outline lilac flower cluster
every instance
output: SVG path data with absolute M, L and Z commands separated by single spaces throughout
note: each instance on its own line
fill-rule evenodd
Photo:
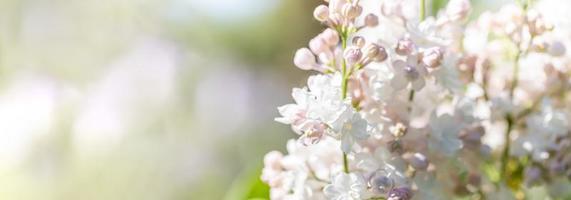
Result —
M 543 13 L 550 4 L 549 0 L 506 5 L 496 12 L 486 11 L 470 21 L 471 5 L 469 0 L 452 0 L 434 16 L 426 17 L 424 0 L 329 0 L 315 8 L 313 17 L 327 28 L 294 54 L 294 63 L 298 68 L 318 72 L 308 78 L 306 87 L 292 89 L 294 103 L 278 107 L 280 116 L 276 121 L 290 125 L 299 138 L 288 142 L 286 155 L 276 151 L 266 154 L 262 180 L 271 186 L 271 199 L 329 199 L 346 200 L 369 199 L 405 200 L 418 199 L 523 199 L 539 190 L 544 191 L 544 198 L 571 198 L 571 139 L 568 114 L 571 109 L 569 101 L 571 58 L 565 49 L 571 41 L 571 23 L 552 24 Z

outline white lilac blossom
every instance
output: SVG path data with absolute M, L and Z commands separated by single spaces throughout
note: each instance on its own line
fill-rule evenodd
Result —
M 462 143 L 459 137 L 459 133 L 461 129 L 461 123 L 455 120 L 450 114 L 444 114 L 439 116 L 433 115 L 429 124 L 430 125 L 429 148 L 434 152 L 440 152 L 444 155 L 451 156 L 458 150 L 462 147 Z
M 394 76 L 391 83 L 394 89 L 399 90 L 405 89 L 406 87 L 410 87 L 416 91 L 420 90 L 424 87 L 425 83 L 425 78 L 427 71 L 425 67 L 419 64 L 419 60 L 417 55 L 411 55 L 406 57 L 406 61 L 401 60 L 397 60 L 393 62 Z
M 352 118 L 344 122 L 342 126 L 340 132 L 341 136 L 341 149 L 346 153 L 350 153 L 354 144 L 356 141 L 365 139 L 369 136 L 367 128 L 367 122 L 359 115 L 361 114 L 355 113 Z
M 363 178 L 356 174 L 350 173 L 351 174 L 340 173 L 332 178 L 332 182 L 323 189 L 325 195 L 328 199 L 337 200 L 356 200 L 365 199 L 367 195 L 366 190 L 367 187 Z
M 566 51 L 570 45 L 571 21 L 562 19 L 564 14 L 548 13 L 563 4 L 571 8 L 571 3 L 547 0 L 523 1 L 506 5 L 497 10 L 484 10 L 481 14 L 471 12 L 470 0 L 453 0 L 431 16 L 426 16 L 426 0 L 326 0 L 313 11 L 315 20 L 328 27 L 296 52 L 293 59 L 294 65 L 303 70 L 314 70 L 318 74 L 308 77 L 307 86 L 292 89 L 294 103 L 278 107 L 280 115 L 275 121 L 290 125 L 299 138 L 288 142 L 286 155 L 275 150 L 266 155 L 261 179 L 270 186 L 270 199 L 411 200 L 416 199 L 518 199 L 533 198 L 534 191 L 546 191 L 541 195 L 551 199 L 571 199 L 571 137 L 570 126 L 571 98 L 567 95 L 571 87 L 571 59 Z

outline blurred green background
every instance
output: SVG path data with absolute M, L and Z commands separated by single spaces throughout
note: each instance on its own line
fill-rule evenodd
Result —
M 290 102 L 290 88 L 303 86 L 308 73 L 295 69 L 291 63 L 294 51 L 301 47 L 322 28 L 312 17 L 312 8 L 321 3 L 317 0 L 0 0 L 0 199 L 16 200 L 57 199 L 107 200 L 184 199 L 239 199 L 268 196 L 258 178 L 263 155 L 271 149 L 284 150 L 286 139 L 295 137 L 288 127 L 272 121 L 277 115 L 276 107 Z M 446 1 L 435 1 L 433 10 Z

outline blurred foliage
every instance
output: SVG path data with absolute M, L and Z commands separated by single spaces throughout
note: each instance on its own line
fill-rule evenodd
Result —
M 204 23 L 189 23 L 183 24 L 175 22 L 169 25 L 176 35 L 175 37 L 192 46 L 206 52 L 215 57 L 230 53 L 234 56 L 256 65 L 249 66 L 272 65 L 288 65 L 292 58 L 294 50 L 302 46 L 305 46 L 310 36 L 315 34 L 321 29 L 318 22 L 312 19 L 312 9 L 319 1 L 279 1 L 279 6 L 273 11 L 266 15 L 254 18 L 242 23 L 226 23 L 202 17 L 199 19 Z
M 260 180 L 261 169 L 256 170 L 251 170 L 251 172 L 241 174 L 233 183 L 232 186 L 226 195 L 224 199 L 227 200 L 240 200 L 251 199 L 251 200 L 255 199 L 259 200 L 264 199 L 269 199 L 269 186 Z

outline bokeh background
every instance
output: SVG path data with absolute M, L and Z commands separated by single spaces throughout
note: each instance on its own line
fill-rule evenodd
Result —
M 258 178 L 263 156 L 269 150 L 283 150 L 286 139 L 295 137 L 288 127 L 272 121 L 277 115 L 276 107 L 291 102 L 290 88 L 303 86 L 308 73 L 297 69 L 291 64 L 293 53 L 321 30 L 319 23 L 312 19 L 312 10 L 321 0 L 0 0 L 0 199 L 14 200 L 63 199 L 99 200 L 212 199 L 242 199 L 268 196 Z M 447 0 L 438 0 L 431 4 L 435 10 Z M 499 2 L 490 0 L 474 2 L 479 5 Z

